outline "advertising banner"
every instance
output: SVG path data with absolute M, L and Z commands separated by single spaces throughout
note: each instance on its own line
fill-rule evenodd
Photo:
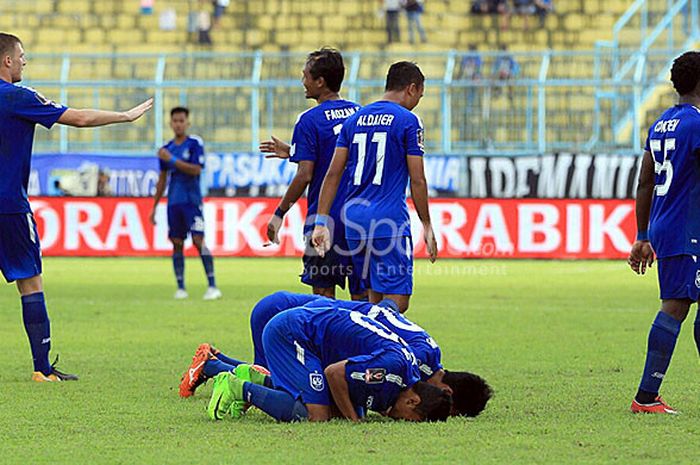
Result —
M 636 232 L 633 200 L 461 199 L 430 199 L 430 209 L 441 258 L 624 258 L 629 251 Z M 155 226 L 148 221 L 153 200 L 144 198 L 98 198 L 36 197 L 31 200 L 39 230 L 44 256 L 162 256 L 170 254 L 165 202 L 157 208 Z M 305 201 L 300 201 L 286 214 L 280 235 L 281 245 L 269 245 L 265 233 L 267 222 L 277 206 L 278 199 L 262 198 L 208 198 L 204 205 L 205 232 L 206 242 L 214 255 L 255 257 L 276 256 L 301 256 L 304 248 L 303 227 L 305 215 Z M 410 208 L 416 257 L 426 257 L 421 228 L 415 211 Z M 187 253 L 195 253 L 190 246 Z

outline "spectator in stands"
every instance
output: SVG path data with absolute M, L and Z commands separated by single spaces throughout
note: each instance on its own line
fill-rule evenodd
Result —
M 106 169 L 100 169 L 98 174 L 97 195 L 99 197 L 108 197 L 113 195 L 110 183 L 110 170 Z
M 467 80 L 478 80 L 481 76 L 482 59 L 477 49 L 477 44 L 471 44 L 467 47 L 469 51 L 462 56 L 459 69 L 456 78 L 458 80 L 466 79 Z
M 470 44 L 468 48 L 469 51 L 462 56 L 459 69 L 456 76 L 456 80 L 465 80 L 476 81 L 481 78 L 482 59 L 481 56 L 477 50 L 477 44 Z M 474 86 L 466 87 L 466 98 L 468 107 L 472 107 L 477 97 L 477 88 Z
M 492 76 L 495 81 L 507 81 L 516 77 L 519 73 L 519 65 L 511 53 L 507 53 L 508 49 L 506 44 L 502 44 L 499 48 L 501 52 L 494 62 Z M 503 86 L 494 86 L 493 94 L 495 98 L 498 98 L 501 94 Z M 512 104 L 513 98 L 512 86 L 507 86 L 509 99 Z
M 510 11 L 508 7 L 507 0 L 474 0 L 470 11 L 475 14 L 496 14 L 501 17 L 500 26 L 502 30 L 506 30 L 508 27 Z
M 399 18 L 401 7 L 401 0 L 383 0 L 383 8 L 386 21 L 387 41 L 389 44 L 400 41 Z
M 546 17 L 549 13 L 553 11 L 553 0 L 534 0 L 535 10 L 535 14 L 539 17 L 540 27 L 543 28 L 545 24 Z
M 212 43 L 211 37 L 210 33 L 212 25 L 211 17 L 211 13 L 204 7 L 206 3 L 204 0 L 200 0 L 200 10 L 197 16 L 198 43 L 204 45 L 211 45 Z
M 410 43 L 414 44 L 415 34 L 414 29 L 417 29 L 422 43 L 426 43 L 427 39 L 425 31 L 422 25 L 421 18 L 424 11 L 424 0 L 402 0 L 404 8 L 407 14 L 409 38 Z
M 230 4 L 230 0 L 213 0 L 214 11 L 213 16 L 213 22 L 212 26 L 215 27 L 218 25 L 220 19 L 224 14 L 226 9 Z
M 535 5 L 534 0 L 513 0 L 514 4 L 514 13 L 518 15 L 523 16 L 524 20 L 524 30 L 528 31 L 529 27 L 529 17 L 535 13 L 536 9 Z

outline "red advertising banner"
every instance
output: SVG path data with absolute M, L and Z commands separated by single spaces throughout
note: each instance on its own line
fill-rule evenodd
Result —
M 432 199 L 429 204 L 441 258 L 622 258 L 627 255 L 636 231 L 633 200 L 461 199 Z M 153 200 L 146 198 L 104 198 L 38 197 L 31 200 L 40 234 L 42 248 L 44 256 L 153 256 L 170 254 L 165 202 L 157 209 L 155 226 L 148 221 Z M 206 200 L 204 208 L 206 242 L 215 256 L 301 256 L 304 247 L 303 230 L 306 204 L 302 200 L 286 215 L 280 235 L 281 244 L 269 246 L 265 233 L 267 221 L 277 207 L 278 199 L 258 198 L 211 198 Z M 415 211 L 411 208 L 411 214 L 416 257 L 426 257 L 421 227 Z

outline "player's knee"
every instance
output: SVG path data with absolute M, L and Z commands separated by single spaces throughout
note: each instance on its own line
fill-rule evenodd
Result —
M 184 247 L 184 242 L 182 239 L 172 238 L 170 239 L 173 245 L 173 248 L 175 252 L 182 252 Z
M 690 301 L 676 300 L 665 300 L 662 305 L 662 311 L 666 313 L 676 320 L 682 322 L 685 320 L 689 312 L 690 306 Z

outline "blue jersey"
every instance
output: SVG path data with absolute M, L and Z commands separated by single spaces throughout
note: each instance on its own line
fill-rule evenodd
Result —
M 359 239 L 410 236 L 409 214 L 406 202 L 406 191 L 409 179 L 407 156 L 424 156 L 423 141 L 424 134 L 422 122 L 415 114 L 396 103 L 385 101 L 379 101 L 364 107 L 347 120 L 342 129 L 336 145 L 348 149 L 348 160 L 346 168 L 349 178 L 345 209 L 347 239 Z
M 383 325 L 359 312 L 343 310 L 337 302 L 329 301 L 325 307 L 318 306 L 313 308 L 298 307 L 280 315 L 292 312 L 300 333 L 305 339 L 303 346 L 310 347 L 320 359 L 324 368 L 339 361 L 347 360 L 345 368 L 350 397 L 353 405 L 375 411 L 382 412 L 393 406 L 402 390 L 412 386 L 420 380 L 420 373 L 413 353 L 402 339 Z
M 668 109 L 654 124 L 649 131 L 645 149 L 651 153 L 654 160 L 655 183 L 649 227 L 649 233 L 652 246 L 658 257 L 663 258 L 678 255 L 700 255 L 700 213 L 698 209 L 700 202 L 700 128 L 700 109 L 688 104 L 681 104 Z
M 200 182 L 200 176 L 193 176 L 182 172 L 177 169 L 172 169 L 168 190 L 168 205 L 174 205 L 187 204 L 198 205 L 202 205 L 202 198 Z M 169 142 L 164 146 L 172 155 L 175 159 L 204 167 L 204 145 L 203 141 L 200 137 L 192 135 L 187 137 L 183 143 L 178 145 L 174 139 Z M 171 170 L 161 159 L 159 168 L 163 171 Z
M 313 301 L 305 304 L 306 308 L 322 307 L 329 302 L 334 302 L 337 307 L 346 310 L 359 312 L 382 324 L 404 340 L 416 357 L 420 372 L 421 379 L 426 381 L 430 378 L 439 370 L 443 368 L 441 361 L 441 349 L 434 339 L 421 327 L 406 318 L 398 312 L 388 308 L 366 302 L 356 301 L 345 301 L 339 300 L 335 301 L 322 297 L 318 297 Z
M 345 120 L 361 108 L 358 104 L 344 100 L 328 100 L 300 114 L 294 127 L 290 151 L 290 161 L 297 163 L 301 161 L 314 161 L 313 175 L 308 188 L 307 199 L 308 203 L 307 220 L 317 213 L 318 201 L 322 184 L 331 162 L 339 133 Z M 330 215 L 339 227 L 335 228 L 336 236 L 343 233 L 343 227 L 340 221 L 340 212 L 346 196 L 347 175 L 344 175 L 339 186 L 335 199 L 330 211 Z M 310 234 L 313 228 L 313 221 L 307 221 L 304 228 L 304 234 Z
M 67 107 L 54 103 L 32 89 L 8 83 L 0 79 L 0 166 L 0 214 L 27 213 L 31 211 L 28 200 L 27 192 L 35 125 L 40 124 L 48 129 L 52 127 L 67 109 Z

